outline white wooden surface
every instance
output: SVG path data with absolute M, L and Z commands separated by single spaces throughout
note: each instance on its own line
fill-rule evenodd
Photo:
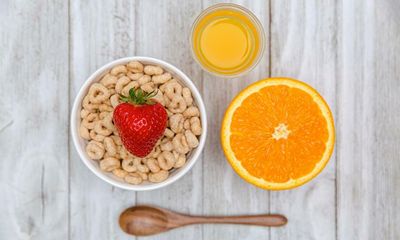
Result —
M 290 223 L 284 228 L 274 229 L 225 225 L 190 226 L 146 239 L 285 239 L 400 239 L 400 158 L 400 23 L 400 2 L 393 0 L 292 0 L 271 0 L 233 1 L 247 7 L 259 17 L 268 35 L 267 49 L 264 57 L 256 69 L 241 78 L 228 80 L 220 79 L 203 72 L 191 57 L 188 38 L 191 24 L 198 13 L 206 7 L 220 1 L 138 0 L 67 1 L 61 0 L 45 1 L 1 0 L 0 5 L 0 234 L 1 239 L 133 239 L 118 228 L 117 217 L 123 209 L 137 203 L 149 203 L 191 214 L 241 214 L 274 212 L 287 215 Z M 164 189 L 142 193 L 135 193 L 114 188 L 95 177 L 80 161 L 70 140 L 68 123 L 71 104 L 80 86 L 91 73 L 102 65 L 116 58 L 133 55 L 152 56 L 166 60 L 177 66 L 190 76 L 201 91 L 209 114 L 210 129 L 205 150 L 199 163 L 180 181 Z M 240 90 L 250 83 L 269 76 L 289 76 L 308 82 L 321 92 L 331 106 L 336 122 L 337 139 L 335 152 L 329 164 L 320 176 L 305 186 L 290 191 L 268 192 L 249 185 L 239 178 L 228 165 L 220 149 L 219 132 L 222 115 L 228 103 Z

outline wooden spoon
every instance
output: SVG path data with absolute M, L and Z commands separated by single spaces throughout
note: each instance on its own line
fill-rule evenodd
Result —
M 208 217 L 184 215 L 161 208 L 148 206 L 142 205 L 144 206 L 137 206 L 126 209 L 120 216 L 119 221 L 120 226 L 126 233 L 138 236 L 144 236 L 156 234 L 170 230 L 179 227 L 191 224 L 211 223 L 230 224 L 237 224 L 254 225 L 270 227 L 282 226 L 287 223 L 287 219 L 285 216 L 273 214 L 257 215 L 235 216 Z

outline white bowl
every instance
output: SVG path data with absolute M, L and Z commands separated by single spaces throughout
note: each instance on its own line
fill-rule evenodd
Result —
M 207 129 L 207 116 L 202 98 L 199 92 L 191 80 L 184 73 L 174 66 L 164 61 L 148 57 L 128 57 L 115 60 L 103 66 L 91 75 L 82 86 L 74 102 L 71 114 L 71 132 L 74 145 L 83 163 L 98 177 L 114 186 L 124 189 L 138 191 L 143 191 L 157 189 L 168 185 L 176 181 L 190 170 L 198 159 L 205 144 Z M 81 104 L 83 99 L 92 83 L 98 82 L 105 73 L 113 67 L 120 64 L 126 64 L 131 61 L 138 61 L 144 64 L 158 65 L 176 77 L 180 82 L 191 90 L 195 102 L 200 111 L 201 116 L 202 132 L 199 142 L 199 146 L 190 153 L 184 166 L 178 169 L 173 170 L 165 181 L 158 183 L 145 182 L 140 185 L 134 185 L 124 182 L 110 173 L 102 171 L 99 167 L 98 161 L 90 159 L 85 150 L 87 141 L 80 137 L 79 133 Z

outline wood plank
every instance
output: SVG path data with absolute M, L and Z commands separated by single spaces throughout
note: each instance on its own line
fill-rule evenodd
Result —
M 201 71 L 199 67 L 195 64 L 190 51 L 189 36 L 191 25 L 201 6 L 199 1 L 180 1 L 176 0 L 170 1 L 157 0 L 155 1 L 142 1 L 138 2 L 136 29 L 136 37 L 137 55 L 150 56 L 164 60 L 176 66 L 188 75 L 199 89 L 202 90 Z M 162 189 L 148 192 L 139 192 L 137 195 L 137 202 L 141 204 L 151 204 L 167 208 L 184 213 L 197 214 L 202 214 L 202 166 L 203 156 L 190 171 L 184 177 L 175 183 Z M 144 238 L 147 239 L 201 239 L 202 235 L 201 226 L 188 226 L 188 227 L 177 229 L 164 234 Z
M 0 164 L 0 187 L 1 191 L 0 200 L 0 239 L 68 239 L 68 128 L 67 124 L 68 120 L 68 6 L 66 2 L 61 0 L 53 1 L 35 1 L 29 2 L 6 0 L 0 2 L 0 71 L 2 75 L 0 81 L 0 146 L 2 157 Z
M 71 1 L 70 6 L 71 50 L 71 89 L 70 94 L 71 104 L 80 87 L 89 75 L 103 65 L 117 58 L 135 55 L 135 42 L 136 32 L 135 27 L 136 1 Z M 71 226 L 70 239 L 125 239 L 129 237 L 120 230 L 118 223 L 119 214 L 126 208 L 135 204 L 136 193 L 115 188 L 98 178 L 87 169 L 78 157 L 71 141 L 70 174 L 71 193 L 70 197 L 71 205 L 70 215 L 71 219 Z
M 271 48 L 271 58 L 272 76 L 283 76 L 292 77 L 304 81 L 317 89 L 328 102 L 334 116 L 336 116 L 335 87 L 337 79 L 336 72 L 336 10 L 335 1 L 272 1 Z M 335 156 L 334 154 L 324 171 L 312 181 L 301 187 L 288 191 L 271 192 L 271 211 L 286 214 L 290 222 L 285 228 L 276 228 L 271 230 L 271 239 L 335 239 Z
M 341 1 L 341 20 L 340 24 L 341 34 L 339 43 L 340 55 L 339 61 L 340 67 L 339 97 L 338 162 L 338 239 L 343 239 L 351 235 L 354 239 L 400 239 L 400 229 L 397 225 L 400 220 L 400 195 L 396 188 L 400 183 L 399 140 L 400 132 L 398 126 L 400 118 L 397 113 L 400 108 L 400 99 L 398 95 L 400 88 L 399 80 L 400 76 L 399 64 L 400 44 L 399 46 L 400 34 L 398 15 L 400 5 L 398 1 Z
M 254 187 L 243 180 L 235 173 L 226 160 L 220 145 L 220 128 L 224 112 L 232 99 L 236 95 L 246 86 L 255 81 L 268 77 L 269 62 L 267 49 L 265 56 L 256 68 L 249 73 L 241 77 L 234 79 L 223 79 L 204 72 L 203 83 L 203 95 L 209 117 L 209 133 L 204 151 L 203 172 L 203 213 L 210 215 L 256 214 L 265 213 L 269 213 L 269 193 L 261 189 Z M 205 225 L 203 228 L 203 239 L 269 239 L 269 228 L 232 225 Z M 269 18 L 269 1 L 232 1 L 251 10 L 259 19 L 262 23 L 266 32 L 268 32 Z M 215 1 L 203 0 L 203 8 L 205 8 L 221 1 Z
M 269 1 L 234 1 L 251 9 L 262 21 L 267 32 L 271 32 L 271 50 L 254 71 L 238 79 L 224 80 L 204 73 L 191 57 L 188 39 L 189 28 L 200 10 L 219 1 L 208 0 L 198 1 L 103 1 L 99 2 L 77 1 L 49 1 L 23 2 L 6 0 L 0 2 L 0 73 L 7 77 L 0 79 L 0 148 L 4 158 L 0 163 L 0 188 L 3 193 L 0 197 L 0 239 L 121 239 L 133 239 L 119 230 L 116 218 L 123 209 L 136 203 L 149 203 L 192 214 L 254 214 L 271 211 L 286 214 L 289 218 L 289 225 L 284 228 L 270 230 L 258 227 L 226 226 L 191 226 L 147 239 L 399 239 L 400 196 L 396 188 L 400 183 L 399 141 L 400 133 L 398 128 L 400 103 L 399 93 L 400 35 L 398 16 L 400 5 L 396 0 L 376 1 L 272 1 L 271 31 L 269 31 Z M 68 110 L 80 86 L 91 73 L 102 65 L 116 58 L 133 55 L 147 55 L 167 60 L 188 74 L 202 91 L 209 116 L 209 134 L 202 158 L 184 178 L 165 189 L 137 194 L 127 191 L 115 189 L 92 174 L 80 161 L 70 141 L 68 150 Z M 306 185 L 295 190 L 269 193 L 247 184 L 236 175 L 227 163 L 220 148 L 219 131 L 224 110 L 232 98 L 249 83 L 268 76 L 270 57 L 272 75 L 284 75 L 306 81 L 320 91 L 330 105 L 336 118 L 337 138 L 336 154 L 320 176 Z M 67 182 L 70 168 L 70 188 Z M 68 28 L 68 10 L 71 14 Z M 337 163 L 337 180 L 334 172 Z M 68 87 L 68 75 L 72 81 Z

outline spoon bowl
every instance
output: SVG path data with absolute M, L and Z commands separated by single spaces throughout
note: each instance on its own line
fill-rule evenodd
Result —
M 120 226 L 126 233 L 130 233 L 139 236 L 143 236 L 150 235 L 163 232 L 169 230 L 168 226 L 168 218 L 166 213 L 158 208 L 146 206 L 137 206 L 126 209 L 121 215 L 119 221 Z

